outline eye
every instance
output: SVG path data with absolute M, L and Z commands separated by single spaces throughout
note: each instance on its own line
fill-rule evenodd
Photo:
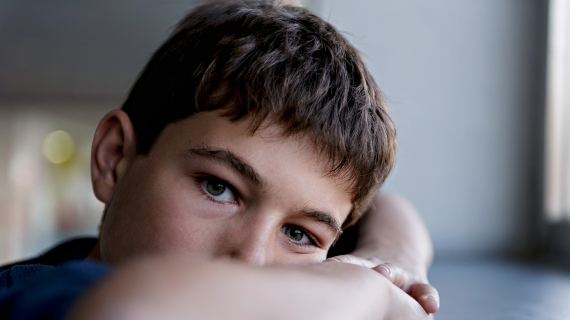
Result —
M 296 226 L 294 226 L 288 225 L 290 226 L 285 226 L 282 228 L 282 232 L 292 241 L 296 243 L 301 245 L 312 246 L 317 246 L 314 240 L 310 237 L 308 233 L 301 228 Z
M 229 185 L 225 182 L 219 179 L 213 178 L 206 178 L 201 181 L 201 184 L 207 196 L 213 198 L 212 200 L 225 203 L 232 203 L 236 202 L 236 198 Z

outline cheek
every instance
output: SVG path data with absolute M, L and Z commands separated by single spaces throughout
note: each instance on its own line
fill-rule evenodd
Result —
M 194 208 L 200 201 L 192 201 L 182 179 L 169 179 L 167 174 L 154 174 L 146 170 L 145 175 L 135 175 L 123 183 L 127 188 L 120 189 L 116 196 L 116 200 L 112 203 L 101 233 L 101 254 L 105 261 L 110 262 L 125 260 L 130 257 L 151 253 L 174 251 L 195 251 L 195 246 L 202 245 L 198 243 L 203 239 L 203 229 L 200 222 L 193 213 L 201 208 Z
M 203 242 L 206 230 L 203 215 L 208 209 L 206 201 L 200 198 L 198 193 L 189 178 L 176 177 L 172 179 L 165 179 L 168 183 L 157 180 L 144 199 L 141 199 L 139 211 L 144 213 L 144 225 L 140 230 L 146 230 L 145 235 L 147 244 L 161 251 L 179 250 L 192 251 Z
M 313 253 L 307 254 L 299 254 L 293 253 L 289 251 L 284 250 L 282 254 L 274 260 L 272 264 L 285 266 L 290 265 L 303 265 L 319 263 L 326 260 L 326 252 Z

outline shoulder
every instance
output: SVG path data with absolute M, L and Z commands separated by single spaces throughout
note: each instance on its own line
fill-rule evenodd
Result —
M 39 264 L 25 265 L 18 265 L 20 264 L 3 269 L 0 273 L 0 298 L 3 292 L 12 287 L 16 286 L 20 286 L 24 284 L 31 279 L 32 279 L 37 275 L 50 269 L 54 267 L 50 266 L 42 265 Z
M 68 309 L 78 297 L 93 285 L 97 283 L 110 272 L 110 268 L 106 265 L 94 262 L 78 261 L 71 261 L 58 266 L 34 265 L 18 265 L 4 271 L 0 275 L 0 318 L 5 319 L 32 319 L 41 318 L 62 319 Z
M 69 239 L 58 244 L 49 250 L 36 257 L 26 260 L 19 261 L 5 265 L 0 266 L 0 273 L 19 265 L 40 265 L 53 266 L 58 265 L 70 260 L 84 260 L 96 244 L 97 239 L 92 237 L 87 237 L 85 238 L 81 238 Z
M 0 268 L 0 319 L 59 319 L 63 318 L 67 310 L 77 298 L 93 285 L 97 283 L 110 272 L 110 268 L 105 264 L 83 260 L 92 248 L 96 239 L 77 239 L 63 243 L 39 257 L 7 265 Z

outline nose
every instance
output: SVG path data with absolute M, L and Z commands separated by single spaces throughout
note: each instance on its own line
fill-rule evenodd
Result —
M 228 252 L 227 256 L 232 259 L 238 260 L 252 265 L 266 265 L 268 260 L 265 252 L 261 246 L 252 244 L 248 244 L 243 246 L 237 247 L 232 250 Z
M 224 246 L 225 248 L 223 255 L 230 258 L 254 265 L 262 265 L 271 264 L 274 254 L 274 244 L 276 239 L 275 228 L 270 222 L 257 221 L 253 222 L 234 225 L 227 233 Z

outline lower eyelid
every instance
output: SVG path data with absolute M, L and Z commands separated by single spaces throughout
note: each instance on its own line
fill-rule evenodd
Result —
M 317 252 L 317 250 L 319 250 L 324 249 L 318 246 L 311 243 L 304 244 L 302 243 L 298 243 L 293 241 L 287 237 L 286 241 L 287 241 L 289 246 L 292 246 L 292 251 L 298 254 L 309 254 Z

